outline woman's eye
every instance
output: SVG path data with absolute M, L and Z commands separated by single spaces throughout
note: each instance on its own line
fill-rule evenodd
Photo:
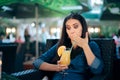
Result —
M 70 27 L 67 26 L 66 29 L 69 30 L 70 30 Z
M 74 28 L 77 29 L 78 27 L 78 25 L 74 25 Z

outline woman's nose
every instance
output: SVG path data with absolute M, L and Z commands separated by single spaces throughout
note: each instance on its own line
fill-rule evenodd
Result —
M 74 34 L 75 32 L 72 28 L 70 31 L 71 34 Z
M 74 31 L 72 31 L 71 34 L 74 34 Z

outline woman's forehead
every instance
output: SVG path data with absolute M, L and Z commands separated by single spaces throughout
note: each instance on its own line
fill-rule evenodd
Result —
M 76 23 L 80 24 L 80 21 L 76 19 L 70 19 L 66 21 L 66 25 L 71 25 Z

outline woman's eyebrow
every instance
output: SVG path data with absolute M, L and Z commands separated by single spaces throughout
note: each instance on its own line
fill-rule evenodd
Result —
M 79 23 L 74 23 L 71 25 L 77 25 Z M 66 26 L 71 26 L 68 24 L 66 24 Z
M 72 25 L 77 25 L 79 23 L 75 23 Z

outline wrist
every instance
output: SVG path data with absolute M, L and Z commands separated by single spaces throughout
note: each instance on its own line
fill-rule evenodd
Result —
M 59 65 L 55 65 L 55 71 L 59 72 L 60 70 L 60 66 Z
M 89 45 L 85 43 L 82 47 L 83 49 L 87 47 Z

